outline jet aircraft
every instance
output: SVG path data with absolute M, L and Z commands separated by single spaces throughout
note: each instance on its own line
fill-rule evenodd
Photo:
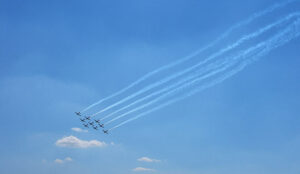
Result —
M 88 128 L 88 124 L 83 124 L 84 127 Z
M 79 112 L 75 112 L 76 115 L 81 116 L 81 113 Z
M 104 128 L 104 124 L 97 124 L 101 127 Z
M 85 116 L 85 119 L 90 120 L 92 118 L 89 116 Z
M 94 129 L 97 130 L 98 130 L 98 127 L 97 126 L 93 126 Z

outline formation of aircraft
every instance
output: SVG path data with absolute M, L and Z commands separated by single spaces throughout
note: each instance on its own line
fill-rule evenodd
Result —
M 80 117 L 81 118 L 79 118 L 82 123 L 83 126 L 87 128 L 89 128 L 89 124 L 93 129 L 98 130 L 99 127 L 103 128 L 103 133 L 108 134 L 108 130 L 104 130 L 104 124 L 100 122 L 102 121 L 99 119 L 94 119 L 94 121 L 91 121 L 91 116 L 88 116 L 81 117 L 82 115 L 81 114 L 81 112 L 76 112 L 74 113 L 78 116 L 80 116 Z M 94 123 L 98 124 L 98 126 L 96 125 L 94 125 Z

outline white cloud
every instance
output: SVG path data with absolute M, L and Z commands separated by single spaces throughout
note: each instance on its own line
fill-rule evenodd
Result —
M 64 158 L 66 159 L 55 159 L 54 162 L 58 164 L 63 164 L 64 163 L 73 161 L 72 158 L 68 157 Z
M 88 130 L 80 129 L 82 128 L 78 128 L 74 127 L 76 128 L 71 128 L 72 131 L 79 132 L 88 132 Z
M 142 157 L 138 159 L 138 161 L 145 162 L 159 162 L 162 160 L 152 159 L 148 157 Z
M 137 167 L 132 170 L 135 172 L 154 172 L 155 170 L 154 169 L 139 167 Z
M 56 141 L 56 146 L 63 147 L 80 148 L 100 147 L 103 147 L 107 145 L 105 142 L 103 142 L 95 140 L 86 141 L 84 140 L 80 140 L 80 139 L 76 137 L 71 135 L 72 136 L 64 137 Z
M 69 162 L 73 161 L 72 158 L 68 157 L 67 158 L 66 156 L 65 161 L 69 161 Z
M 55 159 L 55 161 L 54 162 L 59 164 L 63 164 L 65 162 L 63 160 L 59 159 Z

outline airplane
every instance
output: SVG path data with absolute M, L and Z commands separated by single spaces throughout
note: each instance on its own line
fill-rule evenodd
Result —
M 89 122 L 89 124 L 93 126 L 95 124 L 93 122 Z
M 101 127 L 104 128 L 104 124 L 97 124 Z
M 85 116 L 85 119 L 90 120 L 92 118 L 89 116 Z
M 106 134 L 108 134 L 108 130 L 104 130 L 102 131 Z
M 83 124 L 84 127 L 88 128 L 88 124 Z
M 97 130 L 98 130 L 98 127 L 97 126 L 93 126 L 94 129 Z
M 81 119 L 80 117 L 80 121 L 83 122 L 85 122 L 85 119 Z
M 100 123 L 100 119 L 96 120 L 97 119 L 93 120 L 97 123 Z
M 75 112 L 76 115 L 81 116 L 81 113 L 79 112 Z

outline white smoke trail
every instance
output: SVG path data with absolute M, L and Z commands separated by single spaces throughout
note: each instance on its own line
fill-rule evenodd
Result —
M 113 112 L 109 114 L 102 118 L 100 119 L 103 120 L 109 118 L 117 113 L 118 113 L 137 104 L 153 97 L 160 94 L 165 92 L 173 88 L 178 86 L 179 85 L 189 81 L 190 80 L 194 78 L 199 75 L 200 72 L 199 72 L 192 75 L 190 75 L 182 80 L 173 84 L 162 89 L 152 93 L 133 102 Z
M 201 80 L 204 80 L 213 76 L 219 73 L 224 71 L 233 66 L 236 62 L 235 62 L 239 57 L 243 57 L 248 54 L 255 51 L 264 45 L 261 43 L 256 46 L 251 48 L 244 51 L 241 51 L 239 55 L 235 56 L 232 59 L 235 60 L 228 63 L 227 64 L 228 60 L 225 60 L 224 63 L 221 64 L 216 66 L 215 70 L 203 76 L 201 76 L 187 83 L 185 83 L 176 88 L 173 89 L 153 100 L 149 101 L 149 102 L 131 110 L 125 113 L 120 115 L 105 123 L 106 125 L 110 123 L 127 115 L 145 108 L 150 105 L 160 101 L 161 100 L 181 90 L 197 83 L 197 82 L 201 82 Z
M 287 1 L 279 3 L 277 3 L 266 9 L 260 12 L 255 13 L 247 19 L 233 26 L 218 38 L 214 41 L 206 46 L 196 51 L 190 55 L 178 60 L 174 62 L 161 67 L 153 71 L 148 73 L 139 79 L 132 83 L 126 87 L 115 93 L 98 101 L 97 102 L 90 105 L 81 111 L 82 113 L 85 112 L 93 107 L 106 101 L 123 93 L 137 85 L 156 74 L 157 74 L 165 70 L 178 65 L 189 60 L 202 52 L 207 49 L 213 46 L 228 36 L 231 32 L 240 27 L 244 25 L 246 25 L 250 23 L 254 20 L 262 16 L 272 12 L 276 9 L 286 7 L 284 6 L 299 0 L 287 0 Z
M 295 12 L 295 13 L 290 14 L 285 17 L 282 18 L 277 21 L 266 26 L 253 33 L 247 35 L 243 37 L 235 43 L 220 51 L 220 53 L 214 55 L 204 60 L 210 60 L 216 57 L 217 56 L 221 56 L 224 51 L 232 49 L 238 46 L 239 45 L 244 41 L 260 35 L 277 26 L 295 17 L 300 15 L 300 13 Z M 170 86 L 168 86 L 158 91 L 152 93 L 142 98 L 135 101 L 130 104 L 123 107 L 107 115 L 100 120 L 102 120 L 110 117 L 117 113 L 134 105 L 150 98 L 154 96 L 162 93 L 169 90 L 177 85 L 184 83 L 190 79 L 195 77 L 199 75 L 199 74 L 192 76 L 188 76 L 186 80 L 186 78 Z M 175 74 L 167 78 L 162 81 L 159 81 L 158 84 L 153 84 L 149 86 L 149 88 L 145 88 L 147 91 L 148 89 L 153 87 L 152 85 L 158 85 L 163 82 L 170 79 L 171 78 L 175 78 L 178 76 L 188 72 L 191 71 L 199 66 L 203 64 L 203 62 L 200 62 L 200 63 L 193 66 L 194 67 L 188 68 L 188 69 Z M 130 99 L 143 92 L 145 91 L 143 90 L 142 90 L 123 99 L 107 108 L 100 111 L 93 115 L 94 116 L 111 108 Z M 206 71 L 211 67 L 205 67 L 202 69 L 198 70 L 199 72 L 197 73 L 201 73 Z
M 252 59 L 247 59 L 241 63 L 243 64 L 237 67 L 239 68 L 233 69 L 223 76 L 205 85 L 199 87 L 189 93 L 185 95 L 166 102 L 158 106 L 138 115 L 123 122 L 117 125 L 110 129 L 111 130 L 115 129 L 123 125 L 141 117 L 157 110 L 167 106 L 173 103 L 183 99 L 203 90 L 210 87 L 222 82 L 242 70 L 248 65 L 257 60 L 268 53 L 272 50 L 287 43 L 288 42 L 300 36 L 300 20 L 298 19 L 290 25 L 276 35 L 272 38 L 267 41 L 268 42 L 258 44 L 259 46 L 264 45 L 265 49 L 262 51 Z
M 114 121 L 123 117 L 127 115 L 145 108 L 148 106 L 157 102 L 169 95 L 174 93 L 181 89 L 182 89 L 182 87 L 188 86 L 199 81 L 206 79 L 219 73 L 225 70 L 231 66 L 232 66 L 231 64 L 229 65 L 227 65 L 208 74 L 200 77 L 188 83 L 180 85 L 180 86 L 162 95 L 157 98 L 154 99 L 147 103 L 133 109 L 127 112 L 116 117 L 105 123 L 105 125 L 109 124 Z

